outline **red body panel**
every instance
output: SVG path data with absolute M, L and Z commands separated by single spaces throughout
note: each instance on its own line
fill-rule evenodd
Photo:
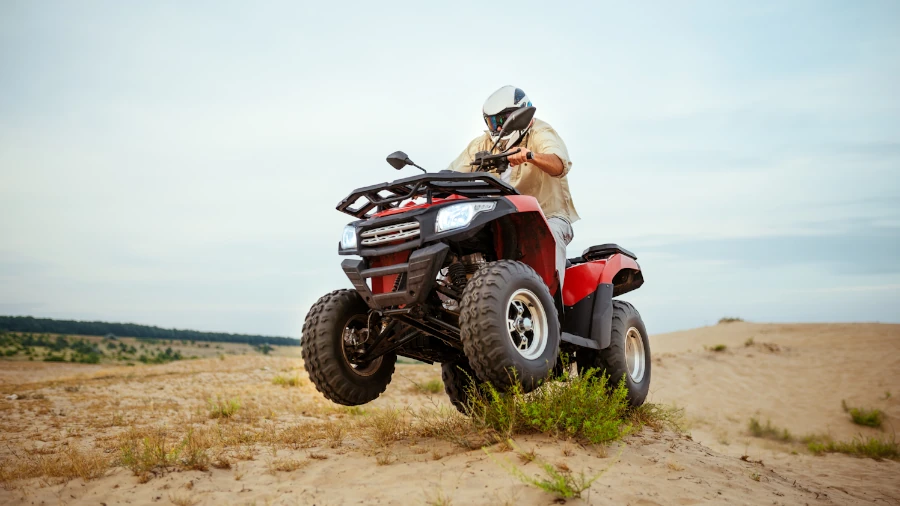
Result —
M 515 259 L 532 267 L 541 277 L 547 285 L 552 295 L 558 291 L 558 279 L 556 275 L 555 254 L 555 241 L 545 217 L 535 197 L 524 195 L 505 196 L 516 208 L 519 212 L 508 216 L 510 222 L 514 225 L 516 238 L 521 256 Z M 498 253 L 504 251 L 502 244 L 496 244 Z M 500 222 L 495 222 L 495 226 L 500 226 Z M 494 237 L 500 237 L 499 233 Z
M 411 254 L 411 250 L 407 250 L 392 254 L 372 257 L 370 267 L 379 267 L 399 264 L 407 262 Z M 371 289 L 373 294 L 386 293 L 391 292 L 395 281 L 398 275 L 393 274 L 391 275 L 375 277 L 371 278 Z
M 607 259 L 574 265 L 566 270 L 565 282 L 563 290 L 563 304 L 567 306 L 571 306 L 596 290 L 607 264 Z
M 612 283 L 615 276 L 623 269 L 641 270 L 639 266 L 635 260 L 622 254 L 615 254 L 606 259 L 593 261 L 575 265 L 566 269 L 565 284 L 563 291 L 563 304 L 570 307 L 595 291 L 598 286 L 603 283 Z

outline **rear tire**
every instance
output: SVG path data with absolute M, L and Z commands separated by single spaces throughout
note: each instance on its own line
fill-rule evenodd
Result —
M 391 352 L 361 366 L 355 366 L 348 361 L 344 352 L 344 331 L 355 317 L 368 315 L 369 308 L 355 290 L 336 290 L 322 297 L 313 305 L 306 317 L 302 331 L 302 357 L 311 381 L 324 396 L 335 403 L 350 406 L 364 404 L 377 398 L 389 384 L 395 367 L 396 355 Z
M 638 311 L 628 302 L 613 300 L 612 332 L 610 346 L 603 350 L 598 351 L 583 349 L 577 351 L 576 356 L 579 372 L 592 368 L 599 368 L 609 375 L 609 388 L 616 388 L 624 376 L 630 405 L 636 407 L 643 404 L 648 394 L 651 376 L 651 360 L 648 334 Z
M 511 387 L 515 377 L 525 393 L 534 390 L 546 380 L 557 362 L 560 334 L 558 317 L 552 296 L 542 278 L 529 265 L 511 260 L 500 260 L 481 267 L 469 281 L 463 293 L 460 316 L 461 337 L 465 354 L 479 380 L 490 382 L 496 389 L 505 390 Z
M 477 383 L 477 378 L 475 372 L 469 364 L 467 359 L 464 357 L 457 361 L 442 364 L 442 378 L 446 392 L 452 405 L 460 412 L 467 415 L 467 410 L 469 399 L 469 389 L 474 387 L 473 382 Z

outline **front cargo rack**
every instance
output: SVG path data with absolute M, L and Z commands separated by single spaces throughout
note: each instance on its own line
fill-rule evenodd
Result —
M 468 198 L 473 198 L 512 195 L 519 195 L 518 191 L 510 185 L 491 175 L 484 173 L 471 173 L 451 171 L 442 171 L 438 173 L 429 173 L 357 189 L 337 205 L 336 209 L 359 219 L 363 219 L 372 214 L 396 208 L 405 200 L 426 196 L 430 202 L 432 197 L 447 197 L 451 195 L 457 195 Z

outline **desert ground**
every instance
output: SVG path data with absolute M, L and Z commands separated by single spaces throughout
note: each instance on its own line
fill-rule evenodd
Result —
M 0 361 L 0 504 L 365 504 L 546 505 L 562 500 L 515 477 L 515 468 L 527 476 L 542 475 L 542 463 L 570 476 L 597 477 L 580 497 L 567 500 L 569 504 L 811 504 L 900 504 L 900 462 L 834 453 L 812 454 L 804 439 L 843 441 L 871 437 L 894 442 L 900 407 L 900 325 L 864 324 L 759 324 L 738 322 L 651 336 L 652 362 L 651 403 L 683 410 L 681 428 L 644 426 L 612 444 L 596 445 L 551 434 L 524 434 L 482 447 L 476 435 L 466 435 L 461 418 L 450 409 L 440 385 L 440 367 L 400 363 L 384 396 L 367 405 L 351 409 L 327 402 L 310 383 L 296 348 L 279 348 L 269 355 L 233 353 L 156 365 L 77 364 L 22 361 Z M 848 408 L 878 409 L 884 418 L 880 429 L 853 424 Z M 756 419 L 764 430 L 750 430 L 750 419 Z

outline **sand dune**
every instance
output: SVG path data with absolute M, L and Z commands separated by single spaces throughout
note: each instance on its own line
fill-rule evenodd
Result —
M 841 441 L 859 434 L 890 438 L 900 413 L 900 325 L 774 325 L 734 323 L 651 337 L 654 358 L 651 401 L 684 407 L 688 426 L 686 434 L 645 430 L 609 447 L 583 446 L 545 436 L 516 437 L 515 444 L 525 451 L 534 450 L 538 461 L 525 464 L 499 446 L 469 450 L 439 439 L 410 436 L 378 449 L 363 435 L 350 433 L 333 444 L 285 444 L 261 437 L 230 449 L 231 468 L 155 473 L 146 483 L 125 467 L 113 467 L 98 479 L 65 481 L 46 477 L 4 482 L 0 504 L 429 504 L 553 504 L 554 496 L 516 480 L 502 465 L 513 463 L 527 473 L 536 473 L 539 460 L 593 476 L 604 471 L 582 498 L 570 500 L 569 504 L 900 504 L 900 463 L 834 454 L 813 457 L 800 442 L 773 441 L 750 436 L 746 427 L 752 416 L 798 436 L 826 433 Z M 274 375 L 292 375 L 302 368 L 299 358 L 229 357 L 132 368 L 67 367 L 66 374 L 47 374 L 46 365 L 0 362 L 0 401 L 1 457 L 6 468 L 37 453 L 66 455 L 67 448 L 88 448 L 109 459 L 118 458 L 123 434 L 133 427 L 166 425 L 175 432 L 190 423 L 234 431 L 242 425 L 273 434 L 310 421 L 351 419 L 357 415 L 325 402 L 308 382 L 296 388 L 273 385 Z M 438 367 L 400 364 L 386 395 L 362 409 L 409 408 L 446 404 L 444 394 L 428 395 L 414 386 L 440 377 Z M 882 410 L 887 416 L 882 430 L 852 424 L 841 402 Z M 241 398 L 240 416 L 234 421 L 209 421 L 207 401 L 217 398 Z M 711 351 L 722 343 L 725 351 Z

